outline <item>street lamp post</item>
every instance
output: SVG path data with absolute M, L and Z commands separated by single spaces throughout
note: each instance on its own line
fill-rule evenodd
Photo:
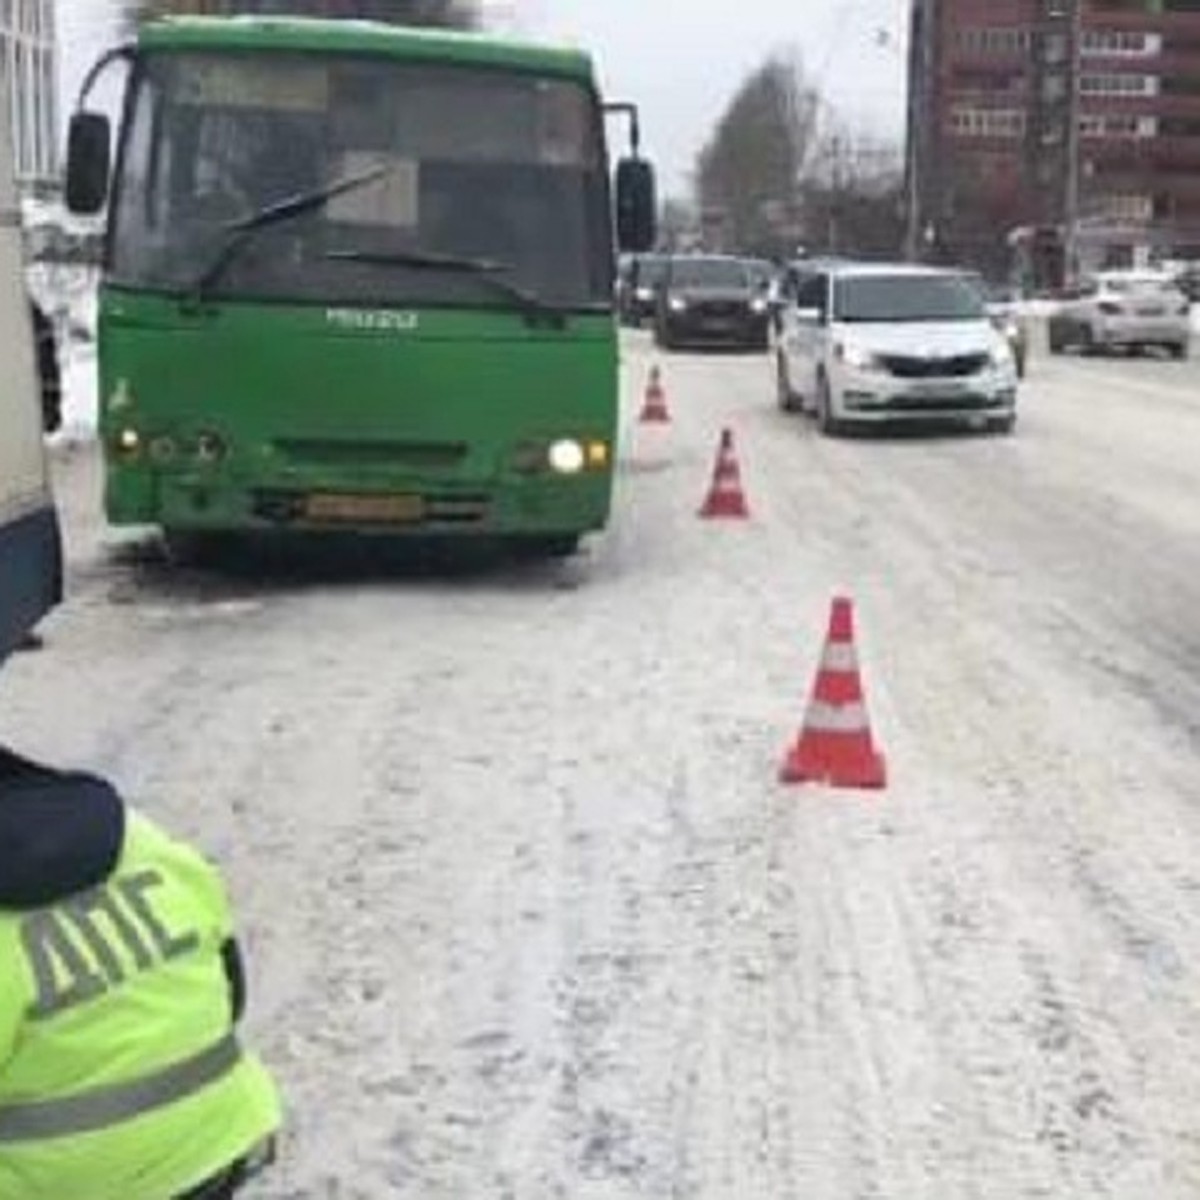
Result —
M 1071 0 L 1071 17 L 1069 57 L 1067 155 L 1064 204 L 1064 248 L 1065 270 L 1072 283 L 1079 271 L 1079 228 L 1081 201 L 1081 127 L 1083 0 Z

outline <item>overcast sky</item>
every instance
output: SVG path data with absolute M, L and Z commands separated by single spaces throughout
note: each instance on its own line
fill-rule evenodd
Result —
M 773 49 L 797 50 L 832 101 L 858 127 L 898 137 L 902 131 L 907 0 L 632 0 L 487 0 L 499 27 L 534 38 L 566 41 L 592 48 L 599 58 L 605 88 L 610 97 L 637 100 L 643 107 L 647 151 L 657 160 L 669 191 L 686 191 L 695 156 L 739 81 Z M 114 36 L 116 0 L 57 0 L 63 45 L 62 84 L 71 103 L 87 65 Z

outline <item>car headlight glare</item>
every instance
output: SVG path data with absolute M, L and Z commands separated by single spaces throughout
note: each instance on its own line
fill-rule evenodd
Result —
M 683 313 L 688 308 L 687 302 L 682 296 L 674 295 L 669 298 L 668 304 L 672 312 Z
M 564 475 L 575 475 L 581 473 L 587 465 L 587 453 L 583 445 L 575 439 L 561 439 L 550 445 L 548 452 L 548 462 L 554 472 Z
M 993 346 L 990 353 L 990 363 L 993 368 L 1002 370 L 1012 368 L 1015 362 L 1011 348 L 1007 343 L 1001 342 Z
M 852 344 L 842 344 L 838 349 L 838 357 L 846 366 L 854 370 L 867 371 L 877 370 L 879 365 L 876 355 L 862 347 Z
M 759 296 L 753 299 L 750 305 L 752 312 L 759 315 L 765 314 L 769 307 L 767 298 Z

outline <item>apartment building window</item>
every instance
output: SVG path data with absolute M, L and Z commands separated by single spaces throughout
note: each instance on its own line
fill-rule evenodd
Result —
M 1010 68 L 955 67 L 952 77 L 954 88 L 959 91 L 994 92 L 1020 92 L 1025 86 L 1025 76 L 1020 69 Z
M 8 93 L 13 140 L 14 164 L 19 182 L 32 183 L 51 179 L 56 169 L 57 123 L 54 68 L 55 54 L 53 9 L 49 0 L 0 0 L 0 84 Z
M 1151 96 L 1159 94 L 1160 88 L 1159 76 L 1121 72 L 1110 73 L 1083 73 L 1080 78 L 1080 91 L 1086 95 L 1147 95 Z
M 955 35 L 955 42 L 959 49 L 970 53 L 1001 55 L 1024 54 L 1029 52 L 1032 42 L 1029 30 L 1016 28 L 967 28 L 958 30 Z
M 1159 122 L 1157 117 L 1126 114 L 1084 114 L 1080 119 L 1080 132 L 1087 137 L 1110 138 L 1153 138 L 1159 133 Z
M 1141 32 L 1121 31 L 1090 30 L 1083 33 L 1081 44 L 1081 52 L 1084 56 L 1147 57 L 1161 53 L 1163 40 L 1161 35 Z
M 1097 197 L 1094 203 L 1095 208 L 1103 215 L 1115 221 L 1131 223 L 1144 223 L 1153 219 L 1155 211 L 1154 197 L 1145 194 L 1117 193 Z
M 1017 138 L 1024 135 L 1027 120 L 1026 113 L 1018 109 L 988 109 L 964 107 L 955 107 L 950 114 L 950 128 L 954 134 L 965 137 L 994 138 Z

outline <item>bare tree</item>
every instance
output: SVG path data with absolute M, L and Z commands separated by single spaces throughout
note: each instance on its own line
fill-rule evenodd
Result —
M 873 256 L 898 254 L 901 248 L 902 155 L 896 145 L 855 135 L 817 93 L 798 62 L 776 55 L 750 74 L 733 98 L 700 156 L 697 175 L 699 199 L 707 243 L 740 252 L 775 256 L 790 255 L 799 242 L 811 250 Z
M 661 206 L 659 227 L 660 233 L 659 237 L 661 249 L 671 252 L 678 252 L 684 250 L 695 243 L 697 235 L 698 219 L 692 205 L 683 199 L 676 197 L 666 197 Z
M 816 142 L 802 182 L 805 217 L 805 244 L 811 252 L 867 257 L 900 256 L 903 247 L 904 177 L 903 154 L 898 144 L 856 134 L 833 113 Z
M 170 15 L 294 15 L 377 20 L 394 24 L 466 29 L 479 25 L 479 10 L 476 0 L 127 0 L 125 11 L 127 23 L 131 29 L 144 20 Z
M 768 253 L 776 251 L 798 220 L 799 185 L 814 135 L 817 101 L 798 59 L 776 55 L 751 74 L 737 91 L 700 156 L 697 175 L 700 205 L 709 228 L 721 231 L 718 236 L 742 250 Z

